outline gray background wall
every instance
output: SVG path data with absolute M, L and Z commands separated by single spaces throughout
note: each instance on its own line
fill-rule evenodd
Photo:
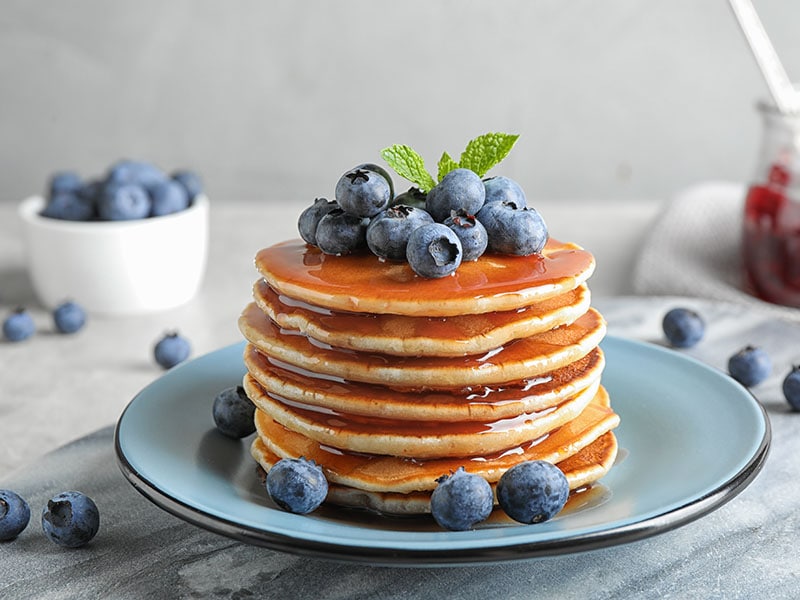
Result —
M 338 0 L 189 1 L 0 0 L 0 201 L 12 202 L 42 189 L 50 171 L 72 167 L 87 176 L 101 173 L 112 160 L 122 157 L 149 159 L 168 169 L 187 166 L 200 171 L 215 202 L 236 198 L 265 202 L 310 202 L 315 196 L 330 195 L 340 174 L 358 162 L 379 160 L 378 150 L 395 142 L 417 147 L 433 168 L 443 149 L 456 156 L 470 137 L 491 130 L 520 133 L 522 138 L 501 172 L 520 181 L 530 197 L 597 199 L 616 197 L 658 201 L 701 179 L 747 179 L 753 169 L 760 127 L 753 103 L 768 92 L 730 11 L 724 0 L 484 0 Z M 756 0 L 756 5 L 790 72 L 800 78 L 800 3 L 783 0 Z

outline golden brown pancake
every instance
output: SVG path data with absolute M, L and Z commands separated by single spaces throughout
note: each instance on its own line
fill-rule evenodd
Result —
M 298 330 L 316 340 L 340 348 L 405 356 L 462 356 L 484 353 L 501 346 L 512 340 L 540 333 L 573 322 L 589 309 L 590 295 L 585 285 L 527 307 L 509 311 L 447 317 L 415 317 L 387 314 L 347 313 L 313 306 L 277 293 L 262 279 L 254 285 L 253 296 L 260 309 L 281 328 Z
M 275 360 L 316 373 L 349 380 L 390 386 L 447 389 L 476 385 L 488 385 L 531 378 L 565 366 L 588 354 L 599 344 L 605 333 L 605 322 L 597 311 L 590 309 L 572 324 L 511 342 L 503 347 L 480 356 L 460 357 L 397 357 L 339 349 L 311 340 L 298 331 L 281 329 L 264 314 L 254 302 L 246 307 L 239 320 L 239 327 L 245 338 L 262 352 Z
M 244 353 L 244 362 L 249 372 L 266 392 L 296 403 L 314 405 L 320 408 L 360 415 L 396 419 L 436 421 L 468 421 L 483 420 L 494 421 L 548 408 L 560 403 L 599 380 L 605 363 L 602 351 L 597 347 L 585 356 L 566 366 L 533 378 L 496 386 L 477 386 L 446 390 L 393 389 L 383 386 L 317 376 L 313 373 L 280 367 L 248 343 Z
M 541 255 L 517 256 L 485 253 L 479 260 L 464 262 L 453 275 L 437 279 L 427 279 L 416 275 L 407 263 L 384 261 L 369 253 L 340 256 L 327 255 L 298 239 L 274 245 L 259 251 L 255 259 L 256 267 L 268 284 L 279 293 L 308 304 L 333 310 L 379 314 L 398 314 L 412 316 L 452 316 L 514 310 L 560 295 L 579 286 L 591 276 L 595 265 L 593 256 L 576 245 L 549 240 Z

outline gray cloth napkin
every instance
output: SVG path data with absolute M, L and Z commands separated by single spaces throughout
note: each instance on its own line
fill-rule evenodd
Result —
M 800 309 L 783 307 L 762 301 L 744 292 L 740 253 L 743 207 L 746 188 L 743 184 L 726 182 L 705 182 L 688 188 L 673 199 L 656 219 L 644 242 L 635 265 L 632 284 L 635 292 L 640 294 L 693 296 L 746 304 L 776 317 L 800 321 Z

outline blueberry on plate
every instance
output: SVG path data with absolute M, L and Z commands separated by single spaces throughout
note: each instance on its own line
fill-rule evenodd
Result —
M 56 330 L 60 333 L 69 334 L 74 333 L 81 329 L 85 324 L 86 320 L 86 313 L 80 305 L 73 301 L 65 301 L 58 305 L 53 311 L 53 319 Z
M 337 202 L 328 200 L 325 198 L 316 198 L 313 204 L 305 209 L 300 215 L 298 222 L 298 230 L 303 240 L 312 245 L 317 245 L 316 238 L 316 230 L 321 218 L 336 208 L 340 208 Z
M 185 187 L 178 182 L 173 180 L 165 180 L 147 188 L 151 199 L 151 216 L 162 216 L 183 211 L 189 206 L 190 199 Z
M 79 192 L 83 185 L 81 177 L 76 173 L 72 171 L 61 171 L 53 174 L 50 179 L 48 188 L 50 197 L 62 193 L 70 193 L 74 194 Z
M 190 202 L 203 193 L 204 187 L 202 180 L 198 174 L 190 170 L 182 169 L 172 173 L 170 177 L 182 186 L 186 192 Z
M 28 525 L 30 518 L 30 509 L 28 503 L 20 496 L 15 491 L 0 489 L 0 541 L 7 541 L 16 538 Z
M 418 188 L 412 186 L 406 191 L 396 196 L 390 203 L 390 205 L 396 205 L 401 204 L 424 210 L 426 209 L 426 203 L 427 195 Z
M 249 399 L 242 386 L 238 385 L 224 389 L 218 393 L 214 399 L 212 410 L 213 419 L 218 430 L 226 436 L 236 439 L 240 439 L 252 434 L 255 430 L 254 416 L 255 412 L 255 406 Z
M 392 197 L 390 184 L 385 177 L 375 171 L 362 168 L 355 168 L 342 175 L 337 184 L 335 190 L 336 201 L 347 214 L 357 217 L 368 218 L 376 215 L 387 207 Z
M 116 221 L 142 219 L 150 216 L 152 204 L 149 196 L 145 188 L 137 184 L 112 184 L 104 186 L 97 205 L 97 211 L 100 219 L 110 221 Z
M 454 211 L 462 209 L 469 214 L 476 214 L 484 204 L 486 191 L 483 182 L 477 174 L 468 169 L 458 168 L 447 173 L 437 185 L 427 193 L 426 208 L 436 222 L 442 223 Z
M 26 339 L 30 337 L 35 333 L 36 327 L 31 315 L 24 307 L 18 307 L 3 321 L 2 328 L 4 337 L 9 341 L 14 342 L 18 342 Z
M 512 202 L 492 202 L 487 204 L 477 213 L 476 217 L 487 230 L 488 238 L 488 250 L 499 253 L 514 255 L 528 255 L 541 253 L 548 239 L 548 233 L 546 225 L 540 214 L 534 208 L 519 208 Z
M 688 348 L 694 346 L 702 339 L 705 329 L 705 323 L 701 316 L 696 312 L 687 308 L 678 307 L 668 311 L 663 318 L 662 327 L 666 337 L 670 345 L 677 348 Z
M 75 548 L 85 545 L 94 538 L 99 529 L 100 519 L 98 507 L 91 498 L 78 491 L 67 491 L 58 494 L 49 500 L 42 513 L 42 528 L 47 538 L 58 545 L 71 548 Z
M 561 511 L 569 497 L 569 483 L 562 471 L 547 461 L 537 460 L 519 463 L 504 473 L 498 482 L 496 490 L 499 505 L 509 517 L 519 522 L 529 524 L 542 522 L 550 519 Z
M 271 499 L 282 509 L 297 514 L 307 514 L 318 508 L 326 498 L 328 491 L 328 483 L 322 470 L 314 461 L 301 458 L 284 458 L 280 460 L 269 470 L 266 480 L 266 488 Z
M 763 349 L 748 345 L 729 358 L 728 365 L 729 374 L 743 385 L 747 387 L 752 387 L 762 382 L 770 375 L 772 367 L 771 361 L 768 355 Z
M 406 260 L 406 253 L 409 237 L 414 230 L 424 224 L 433 223 L 433 219 L 425 210 L 404 205 L 394 205 L 381 212 L 371 220 L 366 230 L 366 242 L 372 253 L 380 257 L 393 260 Z
M 188 340 L 175 331 L 166 333 L 155 345 L 153 352 L 156 363 L 165 369 L 171 368 L 184 361 L 189 357 L 191 350 Z
M 79 192 L 71 191 L 59 191 L 51 196 L 42 211 L 41 215 L 45 217 L 56 219 L 72 221 L 88 221 L 93 219 L 95 214 L 95 206 L 93 200 L 88 199 Z
M 475 216 L 467 214 L 464 210 L 459 210 L 452 213 L 443 223 L 454 231 L 461 242 L 463 254 L 462 261 L 473 261 L 478 259 L 486 250 L 488 243 L 488 235 L 484 226 L 477 220 Z
M 316 246 L 325 253 L 332 255 L 345 255 L 354 253 L 366 247 L 366 234 L 367 220 L 346 212 L 340 208 L 334 208 L 320 219 L 315 232 Z
M 492 511 L 494 502 L 492 489 L 489 483 L 483 478 L 477 475 L 466 472 L 463 467 L 459 467 L 456 471 L 449 475 L 445 475 L 437 479 L 437 485 L 431 496 L 431 514 L 438 524 L 443 528 L 454 531 L 462 531 L 471 529 L 477 524 L 488 518 Z
M 783 393 L 786 400 L 794 411 L 800 411 L 800 365 L 795 365 L 787 375 L 784 380 L 782 386 Z
M 484 180 L 484 185 L 486 192 L 485 202 L 512 202 L 519 208 L 523 208 L 527 206 L 526 196 L 520 185 L 515 181 L 509 178 L 502 176 L 496 176 Z
M 463 253 L 460 240 L 453 230 L 441 223 L 429 223 L 416 228 L 411 234 L 408 241 L 406 253 L 407 261 L 416 274 L 426 278 L 440 278 L 452 274 L 462 262 Z

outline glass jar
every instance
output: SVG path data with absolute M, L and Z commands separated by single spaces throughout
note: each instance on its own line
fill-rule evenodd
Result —
M 756 174 L 746 196 L 744 212 L 742 255 L 746 287 L 749 292 L 766 301 L 789 306 L 800 307 L 800 115 L 783 115 L 771 104 L 760 103 L 758 107 L 763 123 L 762 139 Z

